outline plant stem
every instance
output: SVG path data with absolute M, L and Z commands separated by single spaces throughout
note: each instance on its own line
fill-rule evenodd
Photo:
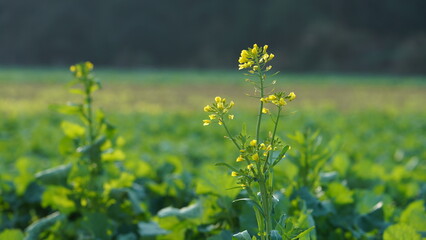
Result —
M 231 134 L 224 121 L 223 122 L 223 117 L 220 121 L 222 122 L 222 124 L 224 127 L 229 137 L 237 148 L 240 150 L 241 148 L 238 144 L 235 139 Z
M 263 102 L 261 100 L 260 104 L 258 116 L 256 130 L 256 139 L 258 143 L 259 141 L 259 135 L 261 123 L 262 117 Z M 263 98 L 264 96 L 264 79 L 261 71 L 259 71 L 260 87 L 260 98 Z

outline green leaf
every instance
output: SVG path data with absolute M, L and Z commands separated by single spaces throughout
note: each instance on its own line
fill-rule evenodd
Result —
M 239 198 L 241 199 L 237 199 L 232 202 L 234 203 L 240 201 L 245 201 L 249 202 L 249 203 L 254 205 L 260 212 L 264 217 L 265 215 L 262 208 L 259 204 L 259 203 L 256 202 L 249 198 Z
M 290 240 L 298 240 L 304 237 L 308 234 L 313 230 L 314 230 L 315 227 L 313 226 L 305 230 L 300 233 L 295 237 L 294 237 Z
M 251 240 L 251 237 L 247 230 L 245 230 L 243 231 L 233 235 L 233 239 L 242 240 Z
M 0 233 L 0 240 L 22 240 L 24 239 L 24 235 L 21 230 L 17 229 L 7 229 Z
M 69 115 L 81 114 L 83 109 L 81 104 L 67 103 L 67 105 L 54 105 L 50 106 L 51 109 L 59 112 L 63 114 L 71 114 Z
M 396 224 L 388 227 L 385 231 L 383 235 L 383 240 L 421 240 L 421 238 L 420 234 L 418 234 L 414 228 L 405 224 Z
M 327 194 L 329 197 L 333 199 L 336 204 L 348 204 L 353 203 L 353 191 L 352 191 L 345 186 L 340 183 L 336 182 L 333 182 L 328 185 Z
M 155 236 L 168 234 L 169 232 L 161 228 L 156 222 L 151 221 L 149 222 L 142 222 L 138 223 L 138 230 L 139 234 L 143 237 L 151 237 Z
M 72 167 L 72 164 L 64 164 L 66 165 L 61 165 L 57 167 L 52 168 L 36 173 L 35 176 L 36 180 L 43 184 L 50 185 L 60 185 L 65 186 L 67 182 L 67 179 Z
M 282 240 L 282 237 L 277 230 L 272 230 L 270 234 L 271 238 L 269 239 L 274 240 Z
M 167 207 L 160 210 L 157 215 L 160 217 L 164 217 L 175 216 L 184 219 L 197 218 L 201 216 L 202 214 L 202 207 L 200 203 L 201 202 L 197 202 L 193 204 L 183 208 L 179 209 L 171 207 Z
M 217 163 L 214 165 L 219 166 L 225 166 L 232 170 L 236 172 L 238 172 L 240 171 L 230 165 L 226 163 L 220 162 L 222 163 Z
M 41 233 L 53 225 L 57 222 L 62 220 L 66 217 L 58 212 L 55 212 L 33 223 L 25 229 L 25 231 L 26 235 L 25 240 L 38 240 Z
M 69 92 L 73 94 L 83 95 L 87 94 L 82 90 L 77 88 L 73 88 L 69 89 Z
M 288 145 L 284 146 L 282 150 L 278 156 L 277 157 L 272 164 L 272 168 L 273 167 L 279 163 L 283 158 L 286 153 L 290 148 L 290 147 L 291 146 Z
M 42 196 L 42 206 L 45 207 L 49 206 L 55 209 L 57 209 L 63 213 L 69 213 L 75 210 L 75 203 L 67 197 L 71 194 L 71 190 L 68 189 L 64 187 L 58 186 L 49 186 L 45 191 Z
M 92 233 L 96 238 L 94 239 L 106 239 L 104 240 L 111 239 L 109 238 L 107 233 L 109 228 L 108 220 L 108 216 L 103 213 L 95 212 L 85 213 L 85 218 L 83 224 L 85 228 L 86 229 Z
M 66 136 L 72 139 L 76 139 L 81 137 L 84 136 L 85 132 L 85 128 L 77 124 L 71 122 L 65 121 L 64 120 L 61 124 L 61 127 L 63 131 Z
M 426 232 L 426 214 L 424 204 L 424 200 L 419 200 L 414 202 L 413 202 L 402 212 L 400 220 L 401 223 L 404 223 L 412 227 L 417 231 L 419 231 Z

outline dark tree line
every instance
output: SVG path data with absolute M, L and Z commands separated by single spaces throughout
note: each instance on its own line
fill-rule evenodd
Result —
M 253 43 L 268 44 L 279 60 L 279 68 L 297 71 L 347 71 L 392 72 L 417 74 L 426 72 L 426 0 L 420 0 L 265 0 L 161 0 L 155 1 L 133 0 L 75 0 L 69 1 L 47 0 L 36 1 L 28 0 L 0 0 L 0 65 L 67 65 L 77 61 L 89 59 L 99 65 L 110 66 L 143 67 L 227 68 L 236 67 L 236 60 L 241 49 L 249 46 Z

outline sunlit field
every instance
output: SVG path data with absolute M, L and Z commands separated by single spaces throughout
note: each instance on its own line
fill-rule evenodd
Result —
M 426 78 L 420 77 L 369 75 L 318 74 L 291 74 L 281 73 L 274 78 L 277 82 L 275 88 L 295 92 L 298 98 L 285 109 L 278 136 L 293 147 L 288 159 L 277 165 L 275 186 L 283 195 L 281 206 L 290 215 L 304 214 L 315 220 L 315 233 L 318 239 L 382 239 L 384 229 L 389 226 L 410 226 L 408 231 L 425 232 L 426 220 L 423 200 L 426 196 Z M 124 154 L 121 165 L 144 192 L 127 204 L 135 204 L 141 208 L 143 219 L 152 219 L 162 228 L 152 235 L 159 239 L 231 239 L 234 233 L 246 229 L 251 233 L 256 233 L 256 225 L 250 206 L 231 202 L 240 194 L 227 168 L 214 166 L 218 162 L 234 163 L 236 156 L 231 142 L 224 138 L 225 132 L 218 126 L 203 127 L 202 120 L 207 117 L 202 108 L 218 95 L 235 102 L 233 109 L 235 120 L 247 119 L 248 127 L 255 125 L 254 117 L 257 109 L 253 107 L 258 101 L 250 84 L 244 81 L 244 75 L 237 71 L 129 70 L 95 70 L 95 76 L 102 81 L 102 88 L 94 96 L 94 106 L 102 108 L 119 135 L 124 139 L 121 149 Z M 64 134 L 61 130 L 61 120 L 78 121 L 55 111 L 53 106 L 80 99 L 68 91 L 67 83 L 71 78 L 69 71 L 61 69 L 0 69 L 0 157 L 0 193 L 8 194 L 0 206 L 7 214 L 1 215 L 0 228 L 23 229 L 36 219 L 54 211 L 54 203 L 43 209 L 34 207 L 41 199 L 27 199 L 28 191 L 35 191 L 30 183 L 36 180 L 35 173 L 70 162 L 71 157 L 64 156 Z M 297 156 L 311 147 L 326 152 L 323 165 L 318 165 L 317 183 L 311 193 L 298 191 L 290 182 L 297 182 L 302 166 L 297 165 Z M 182 210 L 178 213 L 158 214 L 169 206 Z M 231 131 L 238 132 L 242 125 L 236 122 L 230 125 Z M 197 209 L 186 215 L 182 211 L 187 206 Z M 55 206 L 65 212 L 70 211 L 64 204 Z M 32 209 L 29 217 L 18 208 Z M 138 225 L 141 237 L 145 230 L 143 225 Z M 121 235 L 136 234 L 133 228 Z M 297 133 L 308 138 L 297 140 Z M 113 239 L 140 239 L 123 237 Z M 308 227 L 300 224 L 300 230 Z M 315 212 L 306 211 L 307 206 Z M 121 233 L 113 232 L 115 237 Z

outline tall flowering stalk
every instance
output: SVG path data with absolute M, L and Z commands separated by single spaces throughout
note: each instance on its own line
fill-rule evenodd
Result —
M 255 43 L 252 48 L 242 50 L 239 60 L 239 70 L 247 69 L 250 77 L 248 81 L 254 84 L 257 95 L 255 96 L 259 101 L 259 106 L 255 131 L 255 136 L 251 137 L 247 135 L 245 127 L 239 135 L 234 136 L 227 126 L 227 121 L 234 120 L 234 115 L 230 114 L 230 110 L 234 105 L 233 100 L 228 104 L 225 98 L 216 97 L 214 103 L 204 107 L 204 111 L 209 113 L 209 119 L 203 120 L 203 125 L 206 126 L 215 123 L 223 126 L 229 138 L 238 150 L 238 155 L 235 160 L 241 167 L 234 167 L 226 163 L 218 164 L 228 166 L 232 171 L 231 176 L 238 178 L 237 182 L 241 188 L 247 191 L 249 198 L 235 200 L 248 200 L 254 203 L 254 209 L 258 225 L 258 234 L 262 240 L 270 240 L 274 234 L 278 234 L 278 231 L 274 230 L 273 215 L 273 202 L 274 198 L 273 179 L 273 167 L 283 158 L 285 153 L 290 147 L 282 143 L 276 135 L 281 114 L 288 102 L 293 100 L 297 97 L 292 91 L 288 94 L 282 92 L 266 93 L 266 90 L 268 73 L 272 67 L 269 63 L 274 57 L 274 54 L 267 52 L 268 45 L 260 47 Z M 270 116 L 274 124 L 273 128 L 267 136 L 262 136 L 260 131 L 262 127 L 263 119 L 266 115 Z M 246 232 L 242 232 L 238 234 L 249 234 Z

